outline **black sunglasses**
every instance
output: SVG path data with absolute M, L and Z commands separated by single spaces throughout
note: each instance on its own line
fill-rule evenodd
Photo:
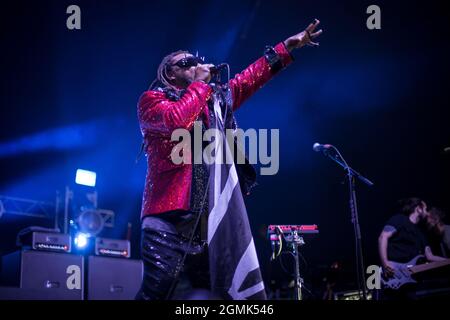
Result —
M 195 66 L 196 66 L 199 64 L 203 64 L 204 62 L 204 57 L 190 56 L 191 57 L 186 57 L 179 60 L 175 63 L 170 66 L 177 66 L 180 68 L 189 68 Z

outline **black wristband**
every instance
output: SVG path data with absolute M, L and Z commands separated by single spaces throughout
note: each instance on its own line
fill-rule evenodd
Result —
M 273 73 L 280 71 L 283 67 L 280 55 L 278 54 L 272 46 L 265 46 L 264 56 L 269 64 Z

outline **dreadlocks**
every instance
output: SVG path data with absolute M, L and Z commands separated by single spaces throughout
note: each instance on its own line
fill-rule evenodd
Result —
M 172 84 L 171 84 L 167 73 L 170 66 L 169 64 L 173 57 L 177 56 L 176 55 L 184 53 L 185 54 L 191 54 L 187 51 L 183 50 L 180 50 L 173 52 L 164 57 L 158 68 L 157 73 L 157 77 L 152 83 L 149 88 L 152 89 L 153 85 L 157 82 L 159 82 L 165 86 L 174 90 L 179 90 Z

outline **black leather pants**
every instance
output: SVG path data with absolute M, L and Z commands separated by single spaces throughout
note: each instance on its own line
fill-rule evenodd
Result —
M 189 245 L 189 238 L 178 228 L 179 221 L 160 216 L 147 218 L 143 221 L 141 240 L 141 253 L 144 266 L 144 273 L 142 286 L 135 299 L 144 300 L 162 300 L 170 298 L 168 295 L 171 290 L 177 283 L 178 279 L 177 275 L 183 270 L 193 282 L 204 279 L 203 287 L 208 286 L 209 276 L 208 271 L 207 248 L 202 246 L 198 237 L 194 237 L 194 242 Z M 185 253 L 188 253 L 183 267 L 182 260 Z M 194 282 L 191 286 L 197 286 Z

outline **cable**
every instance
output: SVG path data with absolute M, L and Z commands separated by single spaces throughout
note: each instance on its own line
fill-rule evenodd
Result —
M 278 249 L 277 258 L 281 253 L 283 245 L 282 242 L 283 244 L 282 240 L 282 236 L 280 235 L 278 235 L 279 251 Z

